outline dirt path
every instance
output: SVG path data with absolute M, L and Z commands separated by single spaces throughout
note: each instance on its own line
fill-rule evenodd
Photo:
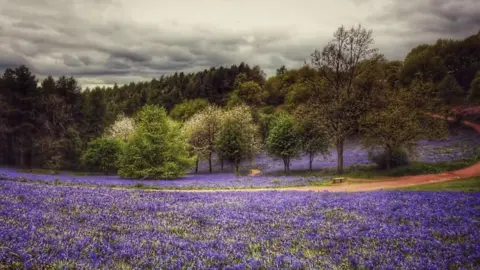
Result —
M 398 177 L 392 177 L 369 179 L 354 179 L 352 180 L 363 183 L 345 183 L 328 186 L 307 186 L 283 188 L 266 188 L 248 189 L 226 190 L 221 190 L 217 189 L 213 190 L 175 190 L 171 192 L 224 192 L 269 191 L 273 190 L 278 191 L 314 191 L 318 192 L 322 191 L 337 192 L 371 191 L 376 190 L 399 188 L 431 183 L 450 181 L 462 178 L 466 178 L 480 175 L 480 162 L 470 166 L 459 170 L 436 174 L 429 174 Z M 469 121 L 461 121 L 466 126 L 468 126 L 480 133 L 480 125 Z

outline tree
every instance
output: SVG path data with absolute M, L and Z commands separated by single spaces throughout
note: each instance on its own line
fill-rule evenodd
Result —
M 116 173 L 122 150 L 122 143 L 120 140 L 114 139 L 98 138 L 88 143 L 86 151 L 82 157 L 82 162 L 86 168 L 90 170 L 102 172 L 106 174 L 112 173 Z
M 84 136 L 88 141 L 92 138 L 96 138 L 102 134 L 105 128 L 106 120 L 106 114 L 105 91 L 98 87 L 94 89 L 83 94 L 84 99 L 83 102 L 83 119 L 86 124 L 83 131 Z
M 377 100 L 382 104 L 362 117 L 360 129 L 362 134 L 362 140 L 365 146 L 373 148 L 380 146 L 384 149 L 387 169 L 392 168 L 392 157 L 395 152 L 405 148 L 408 150 L 413 151 L 418 141 L 422 139 L 430 139 L 441 138 L 446 135 L 446 123 L 435 118 L 429 114 L 434 113 L 439 103 L 434 92 L 432 84 L 427 84 L 417 80 L 409 89 L 403 88 L 399 88 L 391 90 L 384 90 L 382 97 Z
M 193 164 L 193 160 L 189 155 L 186 137 L 182 132 L 179 124 L 168 118 L 165 109 L 154 105 L 146 105 L 138 112 L 136 120 L 136 130 L 126 143 L 120 162 L 119 173 L 122 177 L 149 179 L 167 179 L 176 178 L 186 173 Z
M 445 107 L 445 117 L 448 118 L 448 115 L 451 110 L 451 106 L 463 100 L 464 92 L 460 85 L 456 81 L 455 77 L 449 74 L 449 75 L 445 76 L 439 84 L 437 88 L 438 88 L 438 97 L 442 100 Z
M 208 100 L 204 99 L 200 99 L 198 98 L 196 99 L 183 101 L 183 102 L 176 105 L 175 105 L 170 113 L 170 116 L 175 120 L 183 122 L 187 121 L 190 118 L 197 113 L 201 111 L 207 107 L 209 105 Z
M 478 71 L 476 76 L 474 80 L 472 82 L 470 86 L 468 100 L 473 103 L 480 103 L 480 71 Z
M 2 84 L 0 90 L 0 94 L 4 103 L 9 105 L 3 108 L 4 128 L 6 151 L 5 156 L 8 165 L 25 166 L 31 168 L 34 151 L 34 146 L 39 124 L 36 117 L 41 110 L 41 92 L 37 87 L 37 79 L 25 65 L 14 69 L 7 68 L 3 74 L 2 79 Z
M 252 158 L 254 154 L 259 152 L 260 147 L 258 126 L 253 121 L 251 110 L 246 106 L 242 105 L 243 106 L 237 106 L 225 112 L 223 120 L 218 134 L 216 140 L 216 148 L 217 154 L 220 158 L 231 162 L 234 166 L 237 173 L 239 172 L 239 165 L 242 160 Z
M 129 117 L 127 117 L 123 114 L 120 114 L 117 118 L 113 125 L 108 128 L 105 133 L 105 137 L 111 139 L 117 139 L 121 140 L 125 142 L 129 140 L 127 139 L 132 135 L 135 130 L 135 124 L 133 119 Z
M 264 102 L 266 95 L 262 87 L 257 83 L 253 81 L 248 81 L 244 82 L 240 82 L 237 87 L 232 93 L 227 105 L 228 107 L 232 107 L 238 105 L 245 104 L 256 107 L 261 106 Z
M 302 143 L 301 132 L 299 128 L 296 124 L 296 120 L 289 115 L 283 113 L 276 117 L 270 127 L 269 134 L 266 141 L 266 147 L 269 154 L 276 157 L 282 158 L 284 165 L 285 172 L 290 172 L 290 164 L 291 158 L 299 156 L 301 149 Z
M 376 49 L 369 48 L 373 42 L 372 31 L 367 31 L 360 26 L 347 30 L 342 26 L 334 33 L 334 38 L 321 52 L 317 50 L 312 54 L 312 64 L 318 71 L 318 75 L 308 81 L 308 87 L 313 90 L 307 102 L 300 107 L 300 112 L 312 119 L 321 127 L 336 145 L 337 151 L 337 173 L 343 173 L 343 151 L 345 139 L 358 130 L 358 121 L 366 109 L 364 100 L 369 97 L 369 89 L 358 87 L 356 81 L 361 77 L 370 75 L 379 59 Z
M 184 130 L 192 147 L 194 152 L 197 156 L 197 160 L 205 158 L 209 161 L 209 172 L 212 173 L 212 155 L 215 151 L 215 146 L 216 138 L 220 128 L 222 115 L 222 112 L 220 108 L 216 106 L 209 106 L 202 111 L 196 114 L 185 123 Z
M 313 161 L 315 157 L 320 154 L 325 155 L 328 153 L 328 149 L 329 143 L 326 135 L 322 128 L 310 119 L 301 118 L 296 120 L 300 127 L 300 131 L 301 145 L 302 151 L 309 156 L 309 170 L 312 171 L 313 169 Z

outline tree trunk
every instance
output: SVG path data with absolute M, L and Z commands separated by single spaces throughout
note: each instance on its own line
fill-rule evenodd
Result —
M 309 170 L 312 171 L 313 171 L 313 160 L 314 156 L 313 153 L 309 153 Z
M 290 172 L 290 157 L 287 157 L 287 170 L 289 174 Z
M 223 158 L 219 161 L 221 161 L 221 171 L 225 170 L 224 169 L 224 159 Z
M 199 160 L 197 157 L 196 159 L 195 163 L 196 162 L 195 172 L 197 175 L 198 172 Z
M 337 174 L 343 174 L 343 156 L 344 140 L 342 139 L 337 139 Z
M 237 175 L 239 172 L 239 162 L 237 161 L 235 161 L 235 169 Z
M 209 172 L 212 173 L 212 154 L 210 151 L 209 156 Z
M 392 166 L 391 167 L 392 159 L 392 151 L 389 147 L 386 151 L 386 169 L 389 170 L 390 170 Z
M 283 157 L 284 169 L 285 174 L 287 171 L 287 161 L 286 157 Z

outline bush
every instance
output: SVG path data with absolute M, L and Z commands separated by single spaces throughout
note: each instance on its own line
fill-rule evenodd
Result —
M 120 167 L 119 174 L 123 177 L 147 179 L 170 179 L 179 177 L 187 172 L 189 168 L 193 166 L 193 159 L 189 157 L 188 145 L 186 138 L 180 128 L 180 125 L 167 117 L 165 109 L 151 105 L 147 105 L 140 110 L 137 117 L 137 126 L 135 131 L 126 143 L 120 163 Z
M 394 150 L 391 155 L 390 162 L 390 168 L 394 168 L 407 165 L 409 164 L 408 154 L 406 151 L 402 150 Z M 372 161 L 376 164 L 379 169 L 385 169 L 389 168 L 388 163 L 388 157 L 387 152 L 384 152 L 378 155 L 374 156 L 373 155 Z
M 107 174 L 112 173 L 116 173 L 117 169 L 118 162 L 121 154 L 122 148 L 121 141 L 114 139 L 99 138 L 92 141 L 88 143 L 87 149 L 82 158 L 82 162 L 86 168 L 86 169 L 94 171 L 106 173 Z

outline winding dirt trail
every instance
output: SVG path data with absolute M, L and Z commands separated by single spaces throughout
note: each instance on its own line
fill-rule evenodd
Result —
M 355 178 L 354 181 L 359 183 L 343 183 L 330 186 L 308 186 L 281 188 L 264 188 L 227 190 L 229 189 L 195 190 L 170 190 L 170 192 L 243 192 L 266 191 L 312 191 L 319 192 L 323 191 L 336 192 L 346 192 L 369 191 L 387 189 L 400 188 L 430 183 L 450 181 L 462 178 L 466 178 L 480 175 L 480 162 L 465 168 L 454 171 L 447 172 L 436 174 L 430 174 L 396 177 L 390 177 L 370 179 L 361 179 Z M 468 126 L 480 133 L 480 124 L 467 121 L 462 121 L 463 125 Z M 434 116 L 438 118 L 442 116 Z

